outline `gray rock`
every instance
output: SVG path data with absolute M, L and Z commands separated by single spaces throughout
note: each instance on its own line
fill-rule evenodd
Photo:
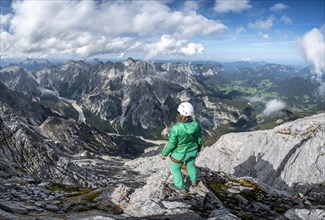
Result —
M 37 185 L 41 187 L 46 187 L 50 185 L 50 183 L 48 182 L 42 182 Z
M 57 204 L 54 204 L 50 203 L 52 204 L 47 204 L 45 207 L 45 209 L 52 211 L 59 211 L 60 210 Z
M 28 195 L 23 194 L 19 196 L 20 198 L 20 200 L 24 201 L 28 201 L 31 200 L 32 197 Z
M 131 193 L 131 188 L 126 186 L 122 184 L 120 184 L 117 188 L 116 187 L 111 195 L 111 200 L 114 204 L 118 205 L 122 205 L 128 201 L 129 199 L 128 197 Z
M 162 201 L 163 206 L 168 209 L 174 209 L 187 208 L 187 209 L 191 207 L 190 205 L 180 202 L 176 202 Z
M 235 196 L 237 200 L 238 200 L 240 204 L 247 205 L 248 204 L 248 200 L 246 199 L 242 196 L 238 194 Z
M 34 202 L 35 205 L 39 207 L 45 207 L 46 203 L 47 202 L 41 201 L 38 201 Z
M 56 192 L 55 193 L 55 197 L 58 198 L 65 196 L 67 193 L 63 191 L 58 191 Z
M 11 201 L 7 201 L 5 202 L 0 202 L 0 209 L 1 209 L 8 212 L 15 214 L 27 214 L 28 212 L 28 211 L 24 205 L 22 203 L 18 202 Z
M 5 211 L 0 208 L 0 219 L 7 220 L 20 220 L 20 218 L 13 214 Z
M 41 192 L 40 195 L 41 198 L 44 199 L 48 197 L 48 195 L 43 192 Z
M 52 200 L 56 199 L 56 196 L 50 195 L 48 198 L 48 200 Z
M 140 210 L 141 216 L 148 216 L 157 215 L 161 215 L 165 213 L 165 210 L 158 204 L 154 201 L 152 200 L 148 200 L 150 201 L 145 201 L 142 205 L 141 209 Z
M 271 209 L 269 206 L 260 202 L 254 202 L 253 205 L 255 210 L 258 211 L 270 211 Z
M 236 216 L 230 213 L 230 211 L 225 208 L 218 208 L 220 209 L 213 210 L 210 215 L 208 219 L 209 220 L 238 220 L 241 219 Z
M 204 149 L 200 154 L 197 160 L 197 164 L 204 167 L 208 167 L 212 170 L 221 171 L 239 176 L 251 176 L 279 189 L 293 189 L 298 186 L 305 187 L 308 185 L 312 187 L 325 182 L 325 149 L 324 142 L 325 126 L 324 122 L 325 114 L 323 113 L 283 124 L 271 130 L 237 133 L 232 133 L 224 135 L 213 145 Z
M 284 214 L 287 219 L 292 220 L 324 220 L 325 218 L 325 210 L 317 209 L 310 209 L 312 210 L 306 209 L 290 209 Z
M 51 204 L 56 204 L 57 205 L 61 203 L 61 201 L 59 200 L 55 200 L 51 201 Z

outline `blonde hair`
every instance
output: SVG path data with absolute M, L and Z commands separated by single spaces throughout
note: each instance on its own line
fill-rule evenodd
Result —
M 185 122 L 192 121 L 193 120 L 192 116 L 185 116 L 180 114 L 178 120 L 178 122 Z

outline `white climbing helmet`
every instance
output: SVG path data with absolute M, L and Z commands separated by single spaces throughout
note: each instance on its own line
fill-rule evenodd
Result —
M 178 106 L 177 110 L 181 115 L 186 116 L 193 116 L 194 114 L 194 109 L 192 105 L 193 104 L 191 104 L 188 102 L 184 102 L 182 103 Z

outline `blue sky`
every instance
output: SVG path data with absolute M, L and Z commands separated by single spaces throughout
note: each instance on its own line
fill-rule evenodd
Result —
M 1 0 L 1 43 L 0 51 L 1 59 L 14 58 L 56 58 L 79 59 L 91 57 L 99 57 L 105 59 L 125 59 L 131 56 L 138 59 L 148 59 L 207 60 L 222 62 L 244 60 L 261 61 L 300 65 L 311 64 L 318 66 L 320 71 L 324 70 L 324 9 L 324 0 L 307 0 L 285 1 L 262 0 L 258 1 L 248 0 L 201 0 L 195 1 L 165 0 L 101 1 L 83 0 L 75 1 L 37 0 L 15 1 Z

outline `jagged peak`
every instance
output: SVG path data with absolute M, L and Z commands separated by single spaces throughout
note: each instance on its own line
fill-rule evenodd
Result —
M 136 60 L 131 57 L 128 57 L 130 58 L 126 58 L 128 59 L 123 62 L 123 63 L 125 66 L 129 66 L 136 63 L 138 61 Z

